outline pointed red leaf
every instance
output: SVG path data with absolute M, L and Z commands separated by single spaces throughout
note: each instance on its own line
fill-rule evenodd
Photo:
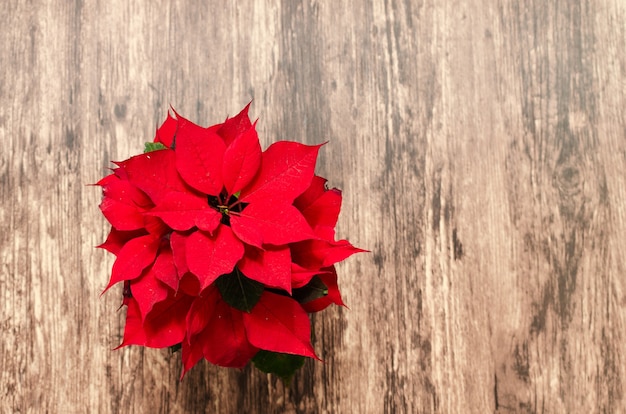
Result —
M 151 312 L 147 314 L 143 324 L 138 303 L 134 298 L 129 298 L 128 303 L 126 323 L 123 342 L 117 348 L 130 345 L 142 345 L 147 347 L 160 348 L 171 346 L 182 342 L 185 336 L 186 320 L 186 316 L 194 298 L 181 293 L 177 295 L 171 294 L 166 300 L 155 305 Z
M 144 207 L 151 207 L 151 202 L 147 196 L 127 180 L 120 179 L 117 175 L 111 174 L 103 179 L 97 184 L 103 187 L 103 199 L 100 205 L 100 209 L 109 222 L 118 230 L 135 230 L 143 227 L 143 219 L 142 212 Z
M 163 149 L 135 156 L 125 161 L 116 164 L 126 173 L 130 182 L 148 195 L 154 203 L 159 203 L 170 191 L 178 191 L 183 192 L 187 190 L 175 167 L 176 163 L 176 156 L 173 150 L 167 149 Z
M 333 229 L 337 222 L 341 207 L 342 198 L 340 190 L 332 189 L 325 192 L 305 207 L 301 208 L 296 205 L 312 228 L 319 226 L 325 226 Z
M 353 254 L 361 252 L 365 252 L 365 250 L 354 247 L 346 240 L 335 241 L 315 240 L 307 240 L 298 243 L 292 244 L 291 247 L 292 258 L 293 262 L 307 269 L 318 269 L 330 266 L 345 259 Z
M 184 369 L 189 369 L 197 356 L 197 349 L 201 346 L 203 355 L 211 362 L 217 365 L 238 368 L 245 366 L 258 350 L 250 345 L 245 334 L 241 313 L 227 305 L 223 300 L 217 288 L 210 286 L 200 298 L 196 299 L 189 312 L 187 319 L 187 340 L 190 353 L 189 360 Z
M 223 186 L 222 175 L 222 163 L 225 149 L 225 145 L 221 137 L 214 132 L 199 126 L 187 120 L 180 119 L 176 139 L 176 168 L 187 184 L 204 193 L 216 196 L 221 192 Z
M 139 277 L 144 269 L 153 263 L 160 243 L 159 239 L 155 238 L 151 235 L 147 235 L 130 240 L 123 246 L 118 255 L 116 260 L 113 265 L 110 281 L 104 291 L 108 290 L 112 285 L 123 280 L 131 280 Z
M 324 271 L 317 269 L 307 269 L 294 263 L 291 264 L 292 280 L 292 288 L 294 289 L 299 288 L 304 286 L 315 276 L 324 273 Z
M 194 298 L 181 292 L 174 294 L 171 293 L 167 300 L 156 304 L 152 310 L 147 316 L 144 324 L 150 343 L 146 346 L 157 347 L 163 347 L 175 345 L 181 343 L 185 335 L 186 321 L 186 317 Z
M 252 125 L 248 116 L 248 112 L 251 102 L 246 105 L 246 106 L 239 114 L 232 118 L 228 118 L 223 124 L 221 124 L 217 130 L 218 135 L 222 137 L 227 147 L 241 134 L 249 129 Z
M 204 332 L 208 335 L 204 339 L 204 354 L 206 359 L 213 364 L 224 367 L 243 368 L 258 351 L 249 341 L 247 337 L 242 315 L 244 313 L 231 307 L 219 298 L 219 292 L 215 299 L 215 307 L 208 321 L 207 327 Z
M 165 300 L 168 296 L 168 289 L 165 284 L 159 281 L 154 273 L 154 265 L 152 267 L 143 272 L 142 276 L 132 281 L 130 286 L 133 298 L 136 300 L 139 307 L 141 317 L 143 321 L 148 313 L 153 309 L 154 305 Z
M 241 368 L 247 364 L 257 351 L 248 341 L 243 324 L 241 313 L 227 305 L 222 299 L 216 287 L 210 286 L 205 292 L 203 296 L 195 300 L 187 317 L 187 352 L 183 354 L 184 370 L 188 370 L 199 360 L 198 351 L 211 362 L 217 365 L 229 367 Z
M 143 229 L 131 231 L 120 231 L 112 227 L 107 237 L 106 241 L 97 247 L 104 249 L 117 256 L 122 248 L 129 240 L 142 236 L 146 235 L 146 233 Z
M 241 217 L 231 213 L 230 220 L 232 230 L 241 241 L 249 245 L 261 248 L 263 244 L 263 233 L 252 220 L 241 219 Z
M 321 267 L 328 267 L 334 264 L 344 260 L 354 254 L 362 252 L 367 252 L 367 250 L 362 249 L 355 247 L 350 243 L 346 240 L 340 240 L 329 243 L 326 249 L 325 256 Z
M 158 216 L 169 226 L 174 230 L 183 231 L 188 230 L 195 226 L 202 230 L 212 233 L 216 229 L 220 222 L 221 218 L 221 214 L 209 206 L 206 197 L 190 193 L 176 192 L 170 192 L 147 214 Z
M 143 325 L 143 321 L 137 301 L 132 296 L 124 297 L 124 303 L 127 307 L 126 313 L 126 317 L 123 340 L 121 344 L 116 349 L 118 349 L 124 346 L 135 344 L 143 344 L 147 342 L 147 337 Z
M 284 202 L 291 204 L 295 198 L 308 188 L 313 176 L 318 152 L 321 145 L 311 146 L 289 141 L 280 141 L 271 145 L 262 155 L 261 168 L 252 183 L 241 191 L 241 201 L 246 202 L 260 201 L 265 203 L 274 202 Z
M 303 210 L 324 194 L 327 191 L 326 186 L 327 181 L 325 178 L 315 175 L 314 175 L 308 188 L 300 195 L 295 199 L 294 204 L 299 210 Z
M 341 306 L 345 306 L 338 288 L 337 279 L 337 274 L 334 266 L 324 269 L 326 271 L 317 275 L 328 289 L 328 293 L 326 296 L 301 304 L 305 311 L 311 313 L 320 311 L 332 304 L 335 304 Z
M 119 179 L 119 177 L 117 177 L 115 173 L 114 173 L 107 175 L 99 180 L 96 184 L 88 184 L 91 186 L 96 186 L 105 187 L 114 180 Z M 115 172 L 115 169 L 111 170 Z
M 204 357 L 204 349 L 207 341 L 212 341 L 211 332 L 206 328 L 215 309 L 216 301 L 222 300 L 215 286 L 210 286 L 205 292 L 203 296 L 195 299 L 187 315 L 186 324 L 186 337 L 182 344 L 182 352 L 183 370 L 181 374 L 181 378 L 198 362 Z
M 202 359 L 204 355 L 203 350 L 203 342 L 200 338 L 195 338 L 191 340 L 187 337 L 182 341 L 181 358 L 183 363 L 183 367 L 180 378 L 181 382 L 184 377 L 186 373 L 190 370 Z
M 178 288 L 179 280 L 177 269 L 175 265 L 171 248 L 168 243 L 162 243 L 157 257 L 152 267 L 152 271 L 156 279 L 162 282 L 176 292 Z
M 265 291 L 257 304 L 250 313 L 243 313 L 243 319 L 247 336 L 250 343 L 258 348 L 274 352 L 291 354 L 317 358 L 310 342 L 310 322 L 307 314 L 297 302 L 292 298 Z
M 115 168 L 113 173 L 100 180 L 96 185 L 101 186 L 103 190 L 103 196 L 120 202 L 124 202 L 130 205 L 134 205 L 140 207 L 147 207 L 151 206 L 151 202 L 147 195 L 140 190 L 131 183 L 129 181 L 126 173 L 119 168 Z
M 291 257 L 289 247 L 268 247 L 264 250 L 250 246 L 246 246 L 244 255 L 237 265 L 239 269 L 246 277 L 262 283 L 266 286 L 282 289 L 291 293 Z
M 144 218 L 144 227 L 147 232 L 155 237 L 159 238 L 171 232 L 171 230 L 163 221 L 163 220 L 158 217 L 154 216 L 144 213 L 143 220 Z
M 276 204 L 269 207 L 263 203 L 253 203 L 248 206 L 242 212 L 237 214 L 233 213 L 230 220 L 233 231 L 243 240 L 247 242 L 255 237 L 261 236 L 261 242 L 265 244 L 281 245 L 308 239 L 315 237 L 310 227 L 300 212 L 294 206 L 287 204 Z M 258 247 L 261 247 L 257 243 L 249 243 Z
M 233 140 L 231 144 L 225 150 L 222 169 L 223 181 L 229 195 L 232 195 L 238 192 L 243 188 L 253 179 L 259 168 L 261 161 L 261 149 L 257 133 L 253 126 Z
M 188 295 L 193 296 L 199 296 L 200 292 L 200 284 L 196 276 L 195 276 L 190 272 L 186 272 L 181 278 L 179 284 L 179 291 L 181 291 Z
M 170 115 L 169 111 L 166 119 L 158 129 L 155 137 L 154 142 L 159 142 L 166 146 L 166 147 L 171 148 L 176 134 L 177 129 L 178 121 Z
M 186 329 L 188 338 L 191 339 L 198 334 L 205 330 L 214 311 L 216 302 L 222 300 L 217 288 L 213 285 L 208 287 L 203 294 L 203 295 L 195 299 L 190 309 L 186 319 Z
M 188 237 L 186 247 L 186 253 L 187 263 L 191 272 L 197 277 L 200 282 L 201 291 L 209 285 L 222 274 L 230 273 L 233 269 L 235 265 L 241 258 L 244 252 L 244 247 L 240 240 L 236 238 L 230 228 L 224 225 L 220 225 L 212 237 L 206 233 L 199 231 L 193 233 Z
M 117 230 L 128 231 L 139 229 L 143 227 L 143 216 L 137 206 L 128 204 L 123 202 L 116 201 L 110 198 L 104 198 L 99 207 L 105 217 Z
M 189 271 L 187 263 L 186 254 L 186 248 L 187 236 L 177 232 L 172 232 L 170 236 L 170 244 L 173 256 L 173 260 L 176 268 L 179 279 L 183 277 L 183 275 Z

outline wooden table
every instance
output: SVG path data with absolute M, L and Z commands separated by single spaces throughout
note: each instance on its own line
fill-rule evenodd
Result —
M 620 0 L 574 1 L 477 1 L 393 0 L 366 2 L 281 1 L 235 2 L 10 0 L 0 8 L 0 200 L 0 328 L 0 411 L 10 413 L 268 413 L 626 413 L 626 3 Z M 180 383 L 180 354 L 134 347 L 113 351 L 121 339 L 125 311 L 118 312 L 121 286 L 100 297 L 115 257 L 93 247 L 103 241 L 109 228 L 99 211 L 100 189 L 86 185 L 97 181 L 112 164 L 140 152 L 172 105 L 178 112 L 203 125 L 215 124 L 238 112 L 250 99 L 263 145 L 285 139 L 311 144 L 330 141 L 321 151 L 318 173 L 345 192 L 337 234 L 372 252 L 354 256 L 339 266 L 340 286 L 349 309 L 331 308 L 313 318 L 314 347 L 325 362 L 308 361 L 290 387 L 249 367 L 240 372 L 199 363 Z

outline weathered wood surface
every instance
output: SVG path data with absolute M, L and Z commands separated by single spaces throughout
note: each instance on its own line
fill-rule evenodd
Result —
M 272 412 L 335 413 L 626 413 L 626 260 L 622 251 L 626 241 L 626 4 L 621 0 L 525 1 L 399 1 L 348 2 L 282 1 L 231 2 L 7 1 L 0 7 L 0 195 L 0 305 L 0 406 L 3 412 L 61 413 Z M 345 192 L 338 233 L 373 253 L 353 257 L 339 267 L 340 285 L 350 309 L 330 309 L 314 318 L 314 346 L 326 363 L 309 361 L 290 387 L 249 368 L 239 372 L 200 364 L 180 383 L 180 355 L 137 348 L 112 351 L 122 336 L 123 311 L 116 314 L 119 290 L 100 297 L 114 257 L 93 248 L 103 240 L 108 229 L 98 210 L 100 190 L 85 185 L 99 180 L 110 163 L 139 152 L 171 105 L 201 125 L 219 122 L 251 100 L 263 144 L 286 138 L 308 143 L 330 142 L 322 151 L 319 172 Z

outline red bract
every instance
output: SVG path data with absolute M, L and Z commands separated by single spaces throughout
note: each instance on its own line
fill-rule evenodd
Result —
M 157 131 L 153 143 L 146 144 L 146 152 L 115 164 L 117 168 L 97 184 L 103 188 L 102 213 L 112 226 L 106 242 L 99 246 L 117 255 L 106 290 L 118 282 L 124 282 L 124 304 L 127 308 L 123 345 L 139 345 L 154 347 L 182 346 L 183 374 L 203 358 L 217 365 L 241 368 L 252 359 L 265 372 L 291 372 L 301 365 L 298 358 L 317 357 L 310 342 L 310 325 L 307 312 L 316 312 L 332 304 L 343 305 L 334 264 L 361 250 L 344 240 L 335 240 L 335 227 L 341 207 L 341 191 L 326 188 L 326 180 L 313 174 L 320 145 L 312 146 L 286 141 L 276 142 L 262 152 L 255 126 L 248 117 L 249 104 L 236 116 L 206 129 L 176 114 L 168 117 Z M 280 363 L 293 362 L 293 368 L 272 370 L 272 355 L 280 355 Z M 263 356 L 258 362 L 254 357 L 262 350 Z

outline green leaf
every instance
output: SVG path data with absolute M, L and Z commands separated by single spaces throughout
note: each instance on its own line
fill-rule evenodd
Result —
M 167 149 L 168 148 L 161 143 L 157 142 L 146 142 L 145 145 L 144 149 L 144 153 L 146 153 L 163 149 Z
M 309 282 L 308 284 L 300 288 L 293 289 L 292 294 L 293 298 L 298 302 L 302 304 L 321 298 L 328 295 L 328 288 L 322 281 L 318 276 L 314 276 Z
M 305 360 L 304 356 L 279 353 L 264 350 L 260 350 L 252 360 L 256 367 L 263 372 L 277 375 L 284 380 L 288 386 L 295 372 L 303 366 Z
M 262 284 L 246 277 L 236 266 L 231 273 L 223 275 L 216 279 L 215 283 L 221 294 L 225 302 L 236 309 L 249 313 L 259 300 L 262 294 L 264 289 Z

